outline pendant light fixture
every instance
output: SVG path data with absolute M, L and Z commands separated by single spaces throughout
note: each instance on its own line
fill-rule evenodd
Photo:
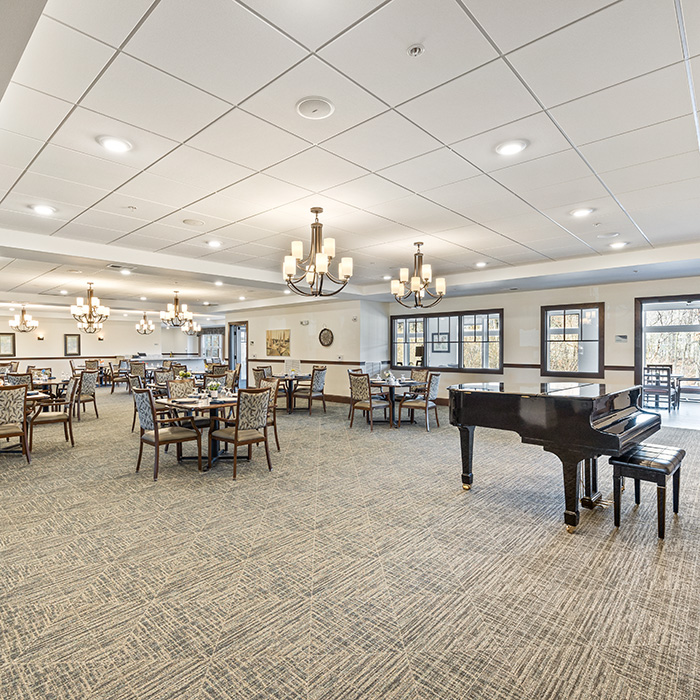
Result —
M 14 319 L 9 321 L 9 326 L 15 331 L 21 333 L 30 332 L 36 330 L 39 324 L 38 321 L 34 320 L 31 315 L 25 313 L 25 305 L 22 305 L 20 313 L 15 315 Z
M 191 320 L 182 325 L 181 330 L 188 336 L 196 336 L 201 330 L 201 326 L 192 320 Z
M 343 257 L 338 266 L 338 277 L 334 276 L 330 271 L 330 262 L 336 256 L 335 239 L 329 238 L 323 239 L 322 226 L 318 219 L 318 215 L 324 211 L 321 207 L 314 207 L 310 210 L 315 216 L 315 220 L 311 225 L 311 245 L 308 255 L 304 258 L 302 241 L 293 241 L 291 247 L 291 255 L 284 256 L 283 273 L 285 281 L 289 288 L 299 295 L 313 297 L 322 297 L 333 296 L 342 290 L 347 284 L 353 272 L 353 261 L 351 257 Z M 336 288 L 327 288 L 330 281 Z
M 409 268 L 400 268 L 399 280 L 391 280 L 391 292 L 398 303 L 407 308 L 429 308 L 439 303 L 446 291 L 446 283 L 444 278 L 435 278 L 435 293 L 430 291 L 429 286 L 432 280 L 432 269 L 430 264 L 423 264 L 423 254 L 421 250 L 422 242 L 413 243 L 417 249 L 414 255 L 414 265 L 413 274 L 409 279 Z M 413 303 L 404 303 L 412 297 Z M 427 297 L 434 299 L 426 304 Z
M 143 313 L 143 317 L 135 326 L 137 332 L 142 335 L 149 335 L 153 333 L 155 329 L 153 322 L 147 318 L 147 313 L 145 310 Z
M 178 294 L 180 293 L 177 291 L 174 292 L 174 302 L 167 305 L 167 310 L 160 312 L 161 321 L 171 327 L 181 327 L 193 319 L 193 314 L 187 310 L 187 305 L 185 304 L 180 305 Z
M 85 304 L 82 297 L 76 298 L 76 304 L 71 306 L 71 313 L 74 319 L 78 322 L 77 326 L 80 331 L 85 333 L 92 334 L 102 329 L 104 321 L 108 320 L 110 313 L 110 308 L 102 305 L 98 297 L 94 296 L 93 289 L 93 283 L 89 282 Z

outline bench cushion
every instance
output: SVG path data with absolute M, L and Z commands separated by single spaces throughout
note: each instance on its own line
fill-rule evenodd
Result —
M 610 464 L 633 467 L 641 467 L 645 469 L 658 471 L 670 475 L 678 468 L 686 454 L 685 450 L 672 447 L 642 443 L 637 445 L 622 455 L 610 458 Z

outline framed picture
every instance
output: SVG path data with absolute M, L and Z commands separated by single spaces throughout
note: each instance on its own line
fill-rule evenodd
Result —
M 16 354 L 15 337 L 15 333 L 0 333 L 0 357 L 14 357 Z
M 449 353 L 449 333 L 433 333 L 431 339 L 431 351 L 435 353 Z
M 266 330 L 266 352 L 267 356 L 290 356 L 290 329 L 285 329 L 281 330 Z
M 79 356 L 81 353 L 80 334 L 64 334 L 64 356 Z

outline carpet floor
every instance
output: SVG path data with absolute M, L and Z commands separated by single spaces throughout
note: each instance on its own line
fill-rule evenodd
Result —
M 239 462 L 238 479 L 233 482 L 231 461 L 220 461 L 210 472 L 198 473 L 195 461 L 176 462 L 174 450 L 162 456 L 158 483 L 152 480 L 153 449 L 146 446 L 142 470 L 135 474 L 138 438 L 130 432 L 133 400 L 121 390 L 113 395 L 98 391 L 99 420 L 90 412 L 74 427 L 76 447 L 65 445 L 61 426 L 38 427 L 31 466 L 19 455 L 0 454 L 0 697 L 11 699 L 215 700 L 220 698 L 307 700 L 545 699 L 684 700 L 700 697 L 700 479 L 698 475 L 699 432 L 665 427 L 652 441 L 685 448 L 679 518 L 668 507 L 666 540 L 657 540 L 655 486 L 642 483 L 642 505 L 635 507 L 631 487 L 623 494 L 622 527 L 614 529 L 612 508 L 585 511 L 573 536 L 564 530 L 562 472 L 556 458 L 508 433 L 478 428 L 475 443 L 475 486 L 469 493 L 461 489 L 458 433 L 441 408 L 441 427 L 428 433 L 419 423 L 395 430 L 358 421 L 349 430 L 345 406 L 279 416 L 281 453 L 272 448 L 273 471 L 268 473 L 263 450 L 256 447 L 251 463 Z M 603 458 L 598 479 L 605 497 L 611 498 L 612 471 Z

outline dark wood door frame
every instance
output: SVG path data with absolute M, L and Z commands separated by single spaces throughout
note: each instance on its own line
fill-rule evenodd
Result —
M 644 304 L 653 303 L 676 302 L 685 302 L 700 301 L 700 294 L 687 294 L 683 295 L 676 295 L 635 298 L 634 315 L 634 375 L 636 384 L 642 384 L 642 371 L 644 362 L 643 351 L 643 324 L 642 313 Z
M 246 387 L 248 387 L 248 367 L 249 361 L 248 348 L 249 330 L 248 321 L 236 321 L 234 322 L 229 322 L 227 327 L 228 333 L 228 341 L 226 347 L 228 351 L 229 359 L 229 366 L 232 370 L 234 367 L 230 367 L 233 357 L 233 353 L 231 350 L 231 326 L 245 326 L 246 336 L 246 346 L 245 350 L 246 364 L 246 372 L 245 379 Z

